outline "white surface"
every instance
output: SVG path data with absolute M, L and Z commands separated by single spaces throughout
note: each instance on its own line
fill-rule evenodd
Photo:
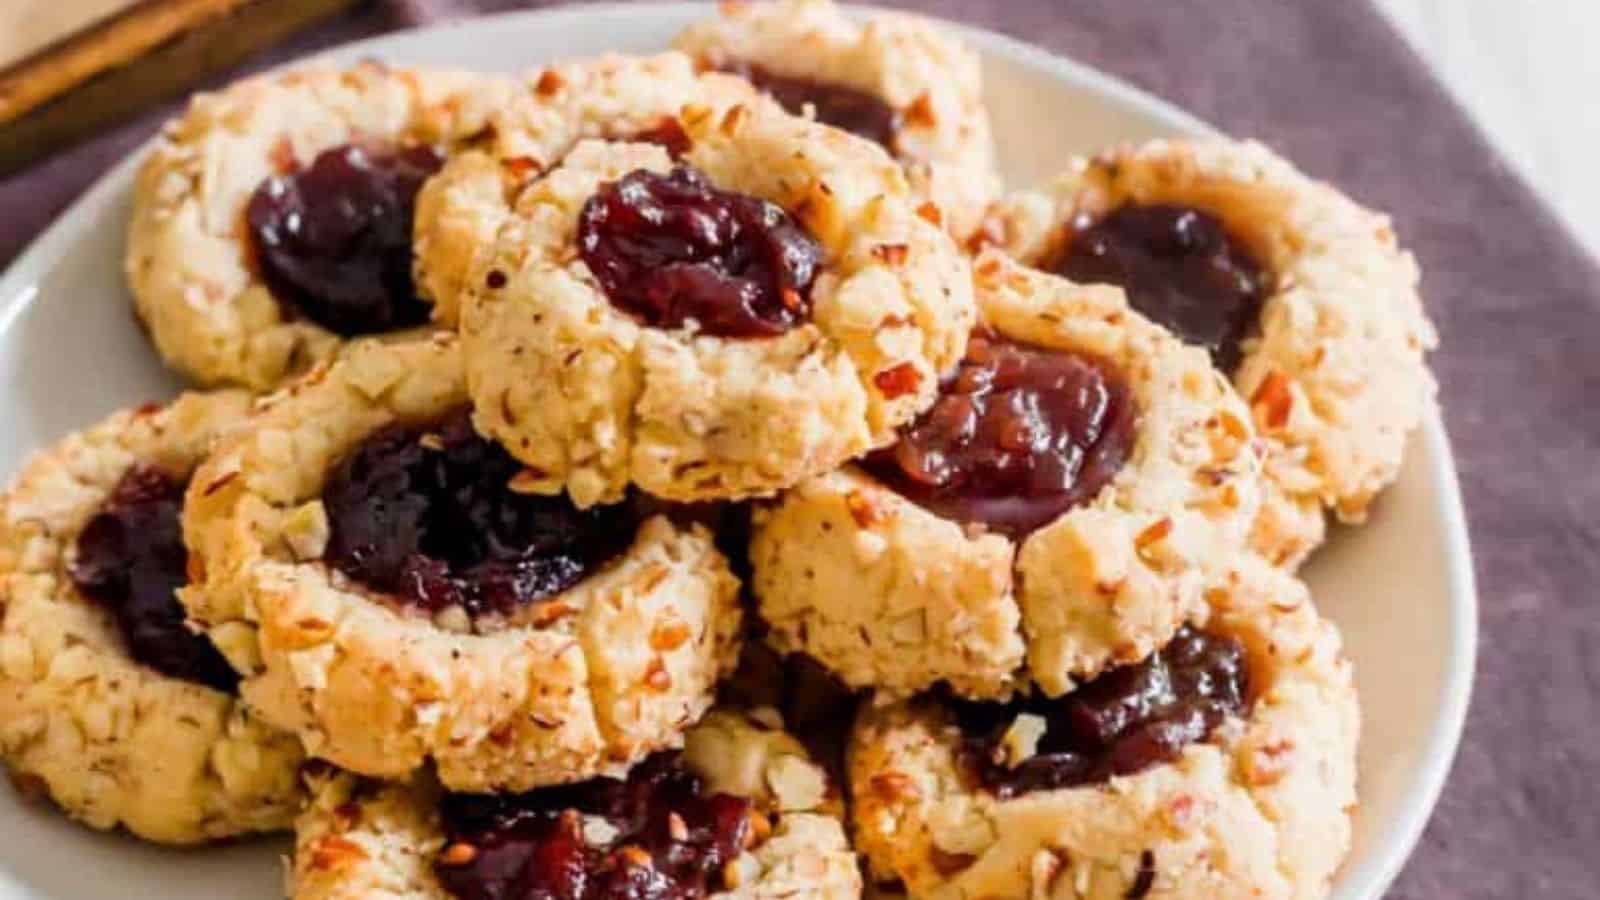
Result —
M 1469 551 L 1453 466 L 1440 421 L 1429 418 L 1396 487 L 1382 499 L 1369 526 L 1339 533 L 1306 573 L 1325 612 L 1343 626 L 1366 710 L 1356 848 L 1337 884 L 1336 900 L 1378 898 L 1420 834 L 1452 759 L 1469 692 L 1477 633 Z M 0 281 L 0 413 L 11 439 L 0 449 L 0 472 L 13 472 L 24 453 L 121 405 L 170 395 L 176 384 L 161 370 L 134 325 L 120 278 L 120 257 L 133 160 L 113 171 L 49 229 Z M 89 834 L 40 807 L 24 806 L 0 792 L 0 900 L 267 898 L 278 896 L 282 844 L 238 846 L 205 853 L 162 853 L 121 837 Z M 967 36 L 985 53 L 987 82 L 1007 174 L 1014 183 L 1036 178 L 1060 166 L 1061 155 L 1120 140 L 1203 130 L 1187 115 L 1081 66 L 997 36 L 971 31 Z M 515 68 L 558 55 L 659 47 L 697 8 L 675 6 L 588 7 L 481 20 L 359 44 L 339 52 L 346 59 L 375 55 L 391 61 Z
M 1595 95 L 1600 86 L 1600 55 L 1593 47 L 1600 34 L 1600 0 L 1377 0 L 1377 5 L 1386 12 L 1515 167 L 1561 215 L 1595 255 L 1600 255 L 1600 104 Z

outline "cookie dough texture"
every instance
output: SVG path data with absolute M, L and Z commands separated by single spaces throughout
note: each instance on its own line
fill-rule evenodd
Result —
M 779 2 L 734 2 L 721 4 L 719 15 L 691 26 L 679 35 L 674 44 L 711 69 L 751 63 L 777 75 L 852 88 L 882 99 L 897 115 L 901 123 L 890 151 L 903 166 L 917 194 L 937 205 L 951 234 L 962 240 L 976 230 L 1000 187 L 990 122 L 983 98 L 981 67 L 977 54 L 929 20 L 905 14 L 877 13 L 857 21 L 829 0 L 783 0 Z
M 427 144 L 453 151 L 478 136 L 509 87 L 503 80 L 459 71 L 400 69 L 369 61 L 346 69 L 323 63 L 249 78 L 218 92 L 195 96 L 184 115 L 168 124 L 158 137 L 136 178 L 125 265 L 137 312 L 164 361 L 187 377 L 202 384 L 234 384 L 262 390 L 336 352 L 340 337 L 285 309 L 270 293 L 255 268 L 243 213 L 255 189 L 268 177 L 308 164 L 322 151 L 358 140 L 384 144 Z
M 938 517 L 852 467 L 807 480 L 757 515 L 751 550 L 754 590 L 776 648 L 812 654 L 853 686 L 905 695 L 943 681 L 968 697 L 1002 696 L 1019 686 L 1022 665 L 1047 693 L 1060 693 L 1111 665 L 1140 659 L 1165 642 L 1200 603 L 1202 582 L 1212 564 L 1242 544 L 1257 507 L 1261 466 L 1247 409 L 1198 349 L 1184 345 L 1128 307 L 1120 289 L 1073 285 L 988 249 L 975 262 L 978 304 L 984 322 L 1005 337 L 1042 347 L 1087 353 L 1109 361 L 1125 375 L 1140 413 L 1127 464 L 1097 496 L 1019 541 Z
M 1242 363 L 1233 378 L 1269 448 L 1267 502 L 1252 542 L 1270 559 L 1293 567 L 1322 541 L 1324 506 L 1346 523 L 1363 522 L 1371 500 L 1397 476 L 1408 436 L 1435 401 L 1436 384 L 1423 356 L 1438 343 L 1418 293 L 1419 270 L 1412 255 L 1400 247 L 1388 218 L 1359 205 L 1328 184 L 1312 179 L 1259 143 L 1218 140 L 1162 141 L 1120 148 L 1075 163 L 1067 173 L 1042 190 L 1008 200 L 992 234 L 1022 259 L 1038 263 L 1054 258 L 1073 219 L 1096 216 L 1126 203 L 1181 203 L 1216 214 L 1272 275 L 1273 286 L 1262 310 L 1259 334 L 1246 340 Z
M 1331 877 L 1350 845 L 1359 710 L 1336 630 L 1316 616 L 1303 585 L 1262 561 L 1246 561 L 1211 586 L 1201 626 L 1237 636 L 1248 650 L 1255 703 L 1247 718 L 1226 723 L 1211 742 L 1189 746 L 1178 760 L 1099 785 L 1029 793 L 1003 801 L 971 785 L 955 754 L 960 735 L 945 712 L 929 701 L 867 710 L 858 724 L 850 756 L 854 833 L 876 879 L 903 878 L 913 896 L 931 898 L 1024 897 L 1101 900 L 1134 896 L 1313 900 L 1327 896 Z M 1152 879 L 1139 891 L 1146 862 Z
M 189 844 L 288 827 L 299 804 L 299 744 L 251 717 L 236 699 L 205 686 L 165 676 L 130 659 L 112 614 L 78 592 L 69 575 L 78 532 L 99 510 L 125 472 L 135 464 L 153 465 L 182 476 L 192 471 L 218 433 L 239 424 L 250 404 L 243 392 L 184 395 L 170 405 L 120 412 L 32 457 L 0 503 L 0 749 L 16 784 L 43 790 L 72 817 L 100 830 L 121 827 L 145 839 L 170 844 Z
M 681 529 L 658 517 L 647 520 L 625 555 L 563 593 L 531 605 L 513 617 L 468 619 L 458 607 L 430 616 L 352 582 L 321 561 L 329 531 L 320 496 L 328 472 L 367 435 L 387 424 L 432 422 L 467 401 L 459 346 L 451 335 L 399 343 L 365 342 L 266 401 L 251 426 L 224 442 L 192 482 L 184 527 L 205 587 L 183 595 L 192 616 L 204 625 L 243 678 L 242 695 L 263 718 L 300 736 L 310 754 L 364 775 L 403 779 L 431 760 L 447 787 L 471 791 L 514 790 L 620 772 L 646 753 L 680 744 L 683 729 L 708 708 L 713 685 L 735 662 L 740 615 L 736 582 L 704 529 Z
M 933 401 L 939 374 L 960 358 L 974 315 L 969 265 L 946 234 L 919 214 L 900 169 L 873 144 L 756 102 L 725 109 L 690 108 L 679 118 L 691 144 L 682 158 L 721 188 L 763 197 L 789 210 L 824 247 L 825 259 L 811 290 L 812 319 L 776 337 L 734 339 L 645 326 L 613 305 L 576 251 L 579 212 L 600 186 L 641 168 L 666 173 L 675 163 L 658 144 L 590 139 L 579 143 L 556 168 L 522 192 L 490 251 L 481 256 L 461 295 L 461 328 L 476 424 L 540 475 L 536 490 L 567 490 L 580 505 L 615 500 L 632 484 L 666 499 L 685 501 L 744 498 L 771 494 L 893 439 L 894 432 Z
M 711 896 L 728 900 L 776 900 L 799 897 L 821 900 L 854 900 L 862 895 L 861 875 L 841 824 L 841 797 L 795 739 L 781 730 L 781 721 L 770 708 L 746 712 L 719 708 L 688 733 L 685 762 L 708 780 L 709 789 L 753 798 L 758 809 L 778 821 L 770 837 L 734 862 L 738 883 Z M 315 778 L 310 806 L 298 821 L 296 849 L 290 875 L 290 900 L 447 900 L 451 897 L 433 876 L 433 862 L 445 843 L 436 811 L 440 790 L 428 782 L 379 785 L 344 774 Z
M 594 58 L 553 64 L 517 80 L 503 105 L 491 115 L 489 134 L 475 146 L 453 156 L 418 194 L 415 223 L 416 275 L 424 293 L 433 300 L 439 319 L 455 322 L 457 301 L 478 253 L 493 245 L 496 233 L 524 188 L 557 165 L 583 139 L 620 139 L 638 136 L 678 118 L 686 106 L 718 115 L 734 104 L 761 102 L 743 79 L 714 73 L 697 73 L 691 60 L 682 53 L 668 52 L 649 56 L 604 55 Z

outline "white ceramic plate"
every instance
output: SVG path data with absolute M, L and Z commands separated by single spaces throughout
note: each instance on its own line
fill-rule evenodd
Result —
M 1355 848 L 1336 885 L 1335 900 L 1379 898 L 1408 855 L 1429 815 L 1453 758 L 1469 696 L 1476 641 L 1476 613 L 1470 553 L 1454 467 L 1440 419 L 1430 414 L 1412 447 L 1399 482 L 1384 496 L 1368 526 L 1339 531 L 1306 571 L 1322 609 L 1342 626 L 1356 672 L 1365 714 Z M 0 472 L 9 477 L 27 453 L 124 405 L 171 396 L 180 385 L 163 371 L 133 322 L 120 265 L 134 164 L 132 158 L 109 173 L 29 248 L 0 281 L 0 416 L 7 438 L 0 447 Z M 122 837 L 89 833 L 47 810 L 0 791 L 0 900 L 269 898 L 281 896 L 281 842 L 258 842 L 198 852 L 161 851 Z M 1204 132 L 1207 127 L 1182 111 L 1089 68 L 994 34 L 961 27 L 962 34 L 984 55 L 986 85 L 1008 182 L 1017 186 L 1051 174 L 1068 155 L 1122 140 Z M 390 62 L 518 70 L 547 60 L 608 50 L 644 51 L 662 47 L 682 24 L 710 11 L 709 5 L 587 6 L 498 17 L 404 33 L 347 46 L 331 55 L 347 60 L 373 56 Z

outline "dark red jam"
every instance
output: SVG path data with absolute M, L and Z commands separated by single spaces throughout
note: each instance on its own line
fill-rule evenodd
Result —
M 1106 362 L 1083 354 L 1048 350 L 1014 342 L 988 332 L 975 332 L 958 369 L 941 384 L 939 400 L 891 446 L 866 457 L 864 468 L 906 497 L 940 515 L 958 521 L 979 523 L 1019 537 L 1055 519 L 1064 511 L 1093 497 L 1124 465 L 1133 442 L 1137 407 L 1122 376 Z
M 1165 648 L 1140 663 L 1110 670 L 1062 697 L 1050 699 L 1035 695 L 1007 703 L 952 702 L 965 738 L 963 756 L 984 786 L 1003 798 L 1036 791 L 1097 783 L 1176 759 L 1185 746 L 1206 740 L 1228 717 L 1246 714 L 1249 697 L 1247 660 L 1243 646 L 1235 639 L 1213 635 L 1185 625 Z M 1011 766 L 1001 753 L 1000 742 L 1008 726 L 1023 712 L 1043 717 L 1048 727 L 1034 755 Z
M 740 63 L 726 67 L 724 71 L 743 77 L 759 90 L 770 96 L 791 114 L 802 115 L 808 106 L 814 110 L 815 120 L 872 141 L 893 152 L 896 138 L 903 123 L 901 114 L 877 96 L 845 85 L 779 75 L 754 64 Z
M 628 503 L 578 510 L 567 497 L 518 493 L 509 484 L 522 468 L 502 447 L 477 435 L 465 408 L 428 427 L 393 426 L 372 434 L 332 472 L 322 495 L 331 529 L 325 560 L 352 578 L 430 612 L 460 605 L 470 615 L 506 613 L 564 590 L 621 553 L 632 542 L 638 521 Z
M 167 676 L 194 682 L 228 693 L 236 692 L 238 676 L 210 641 L 189 629 L 175 591 L 186 584 L 188 555 L 182 540 L 180 521 L 185 483 L 154 467 L 135 465 L 124 474 L 107 500 L 79 533 L 70 576 L 81 593 L 111 612 L 134 660 Z
M 1219 369 L 1230 373 L 1239 365 L 1241 341 L 1255 328 L 1267 286 L 1264 270 L 1243 245 L 1231 238 L 1218 217 L 1191 207 L 1172 205 L 1133 205 L 1122 206 L 1101 219 L 1078 228 L 1053 268 L 1056 272 L 1079 283 L 1108 283 L 1123 287 L 1134 307 L 1187 342 L 1206 348 Z
M 422 324 L 428 320 L 430 308 L 416 296 L 412 278 L 412 228 L 416 195 L 425 180 L 442 166 L 442 158 L 432 148 L 421 146 L 382 152 L 351 143 L 322 152 L 307 167 L 266 179 L 253 193 L 245 214 L 262 277 L 276 298 L 315 323 L 344 336 L 381 333 Z
M 602 187 L 582 208 L 578 232 L 579 253 L 615 305 L 652 327 L 677 328 L 695 320 L 703 333 L 731 337 L 761 337 L 782 334 L 810 316 L 809 292 L 822 260 L 822 246 L 781 207 L 760 198 L 716 189 L 700 171 L 681 165 L 665 175 L 640 169 Z
M 599 779 L 517 795 L 446 795 L 440 807 L 447 840 L 433 867 L 445 889 L 462 900 L 693 900 L 723 888 L 723 870 L 754 839 L 752 803 L 742 797 L 709 793 L 701 778 L 684 767 L 677 752 L 654 755 L 634 768 L 625 780 Z M 599 818 L 609 827 L 597 829 L 592 820 Z

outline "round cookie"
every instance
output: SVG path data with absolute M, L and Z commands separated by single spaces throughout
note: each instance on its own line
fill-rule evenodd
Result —
M 1085 717 L 1067 706 L 1076 695 L 1054 701 L 1071 718 L 1049 721 L 1038 714 L 1018 714 L 997 741 L 961 727 L 972 719 L 1005 722 L 1009 712 L 963 710 L 934 699 L 866 710 L 857 725 L 850 756 L 853 832 L 876 880 L 902 880 L 914 897 L 936 898 L 1038 897 L 1059 898 L 1320 898 L 1349 846 L 1355 795 L 1355 753 L 1360 720 L 1350 670 L 1334 626 L 1319 619 L 1302 584 L 1261 560 L 1244 560 L 1211 586 L 1196 626 L 1209 642 L 1201 663 L 1243 665 L 1244 705 L 1225 715 L 1210 707 L 1205 738 L 1153 755 L 1140 742 L 1161 740 L 1162 728 L 1185 729 L 1188 715 L 1165 708 L 1117 735 L 1115 743 L 1090 749 L 1054 731 L 1079 728 L 1079 721 L 1115 722 L 1119 696 L 1149 683 L 1116 672 L 1080 690 Z M 1163 653 L 1174 683 L 1195 684 L 1181 654 Z M 1209 689 L 1226 680 L 1227 665 L 1206 669 Z M 1074 753 L 1092 764 L 1073 771 Z M 1137 718 L 1138 704 L 1119 710 Z
M 1438 341 L 1418 296 L 1418 270 L 1414 257 L 1399 246 L 1387 217 L 1362 207 L 1329 185 L 1312 179 L 1259 143 L 1217 140 L 1163 141 L 1115 149 L 1075 164 L 1044 190 L 1024 193 L 1006 202 L 987 234 L 1022 259 L 1075 278 L 1118 281 L 1143 277 L 1129 267 L 1156 242 L 1201 247 L 1219 238 L 1236 253 L 1255 286 L 1257 311 L 1233 323 L 1238 348 L 1218 358 L 1251 407 L 1258 429 L 1267 442 L 1267 491 L 1252 542 L 1264 556 L 1294 569 L 1324 539 L 1324 507 L 1346 523 L 1361 522 L 1372 499 L 1397 476 L 1407 439 L 1433 401 L 1436 385 L 1423 357 Z M 1084 239 L 1121 214 L 1124 227 L 1151 229 L 1131 219 L 1165 209 L 1172 215 L 1144 248 L 1094 246 Z M 1131 288 L 1134 305 L 1143 309 L 1144 294 L 1161 303 L 1160 286 L 1144 291 Z M 1152 311 L 1162 325 L 1175 323 Z
M 241 423 L 251 404 L 245 393 L 185 394 L 171 404 L 121 412 L 31 458 L 0 503 L 0 751 L 16 784 L 45 793 L 74 818 L 100 830 L 121 827 L 149 841 L 184 845 L 289 827 L 300 802 L 298 742 L 254 719 L 232 693 L 225 665 L 214 648 L 183 628 L 182 611 L 168 586 L 182 579 L 183 559 L 176 514 L 182 486 L 218 434 Z
M 933 399 L 938 375 L 959 357 L 974 316 L 969 265 L 944 232 L 920 216 L 899 167 L 866 141 L 755 101 L 725 108 L 689 105 L 681 111 L 672 148 L 647 140 L 584 140 L 518 196 L 491 249 L 478 256 L 461 295 L 461 329 L 477 425 L 530 467 L 535 491 L 567 491 L 580 506 L 616 500 L 631 484 L 670 501 L 695 501 L 768 495 L 884 443 Z
M 974 264 L 980 317 L 1001 343 L 1090 359 L 1114 376 L 1101 439 L 1045 455 L 1083 452 L 1083 490 L 1031 511 L 1027 522 L 1002 520 L 1041 491 L 1027 481 L 962 508 L 958 486 L 951 501 L 913 497 L 899 464 L 907 445 L 869 457 L 863 464 L 809 479 L 757 514 L 751 546 L 752 585 L 773 646 L 814 656 L 853 686 L 903 695 L 944 682 L 963 696 L 1007 695 L 1028 676 L 1053 695 L 1111 665 L 1141 658 L 1169 638 L 1197 605 L 1206 568 L 1242 543 L 1257 506 L 1260 463 L 1246 409 L 1197 349 L 1186 346 L 1130 309 L 1116 288 L 1077 286 L 987 249 Z M 967 408 L 966 380 L 1005 377 L 981 372 L 979 355 L 992 352 L 975 336 L 963 371 L 945 380 L 947 396 L 907 434 L 929 430 L 959 435 L 934 458 L 969 452 L 992 426 L 1006 442 L 1013 429 L 986 415 L 952 425 L 944 416 Z M 1060 392 L 1043 391 L 1031 398 L 1020 392 L 982 400 L 998 410 L 1035 408 Z M 1038 461 L 1005 459 L 964 476 L 973 486 Z M 1019 420 L 1027 447 L 1041 442 L 1036 432 L 1068 423 Z
M 675 47 L 691 54 L 704 67 L 743 74 L 797 115 L 809 108 L 819 121 L 849 130 L 883 145 L 902 164 L 917 194 L 937 206 L 944 224 L 958 240 L 976 231 L 1000 186 L 988 113 L 983 103 L 981 68 L 977 54 L 924 17 L 880 12 L 856 22 L 830 0 L 783 0 L 779 2 L 733 2 L 720 4 L 719 15 L 690 26 L 675 39 Z
M 743 823 L 746 847 L 710 878 L 709 898 L 764 900 L 801 896 L 826 900 L 852 900 L 861 896 L 861 875 L 842 826 L 840 796 L 770 708 L 742 712 L 720 707 L 689 732 L 681 762 L 704 786 L 704 794 L 723 794 L 749 802 Z M 400 900 L 453 897 L 445 879 L 468 877 L 484 852 L 475 843 L 450 839 L 440 789 L 428 782 L 378 785 L 343 774 L 314 780 L 312 802 L 298 822 L 296 850 L 290 876 L 291 900 L 385 897 Z M 639 867 L 645 859 L 653 869 L 665 855 L 623 843 L 625 823 L 599 815 L 584 803 L 584 786 L 563 789 L 568 795 L 526 807 L 557 810 L 562 802 L 573 803 L 572 852 L 588 851 L 597 864 Z M 692 834 L 697 849 L 708 839 L 698 835 L 706 825 L 681 806 L 663 823 L 653 816 L 632 834 L 648 840 L 682 827 L 671 845 L 681 851 Z M 524 875 L 537 870 L 527 846 L 495 849 L 496 870 Z M 643 762 L 634 774 L 637 780 L 647 768 L 672 771 L 672 755 Z M 547 835 L 542 845 L 547 848 L 564 835 Z
M 137 312 L 165 362 L 201 384 L 234 384 L 262 390 L 334 353 L 345 337 L 425 325 L 429 311 L 410 279 L 411 206 L 418 186 L 447 155 L 479 138 L 509 86 L 504 80 L 457 71 L 398 69 L 366 61 L 349 68 L 320 64 L 248 78 L 216 93 L 196 95 L 185 114 L 165 127 L 137 175 L 125 265 Z
M 740 78 L 713 73 L 697 74 L 691 60 L 682 53 L 670 52 L 647 56 L 610 55 L 553 64 L 520 78 L 506 101 L 492 114 L 490 134 L 475 146 L 451 157 L 417 194 L 416 231 L 417 280 L 443 320 L 455 322 L 457 301 L 477 255 L 493 243 L 496 233 L 524 188 L 555 166 L 582 140 L 635 138 L 671 144 L 682 137 L 676 122 L 685 105 L 721 112 L 734 104 L 759 102 L 754 90 Z
M 707 709 L 715 682 L 736 661 L 739 623 L 738 585 L 705 529 L 631 512 L 624 506 L 578 512 L 566 498 L 528 495 L 517 463 L 471 430 L 461 352 L 453 334 L 400 343 L 362 342 L 266 401 L 251 425 L 224 442 L 196 476 L 183 522 L 204 587 L 182 598 L 243 678 L 241 693 L 264 719 L 299 735 L 310 754 L 367 776 L 403 779 L 432 760 L 443 783 L 455 790 L 514 790 L 620 772 L 647 753 L 679 745 L 683 728 Z

